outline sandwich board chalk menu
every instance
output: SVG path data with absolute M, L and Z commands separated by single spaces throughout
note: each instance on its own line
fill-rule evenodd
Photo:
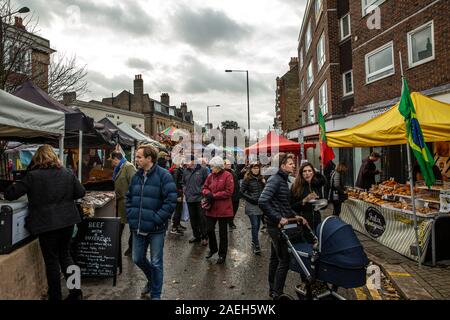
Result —
M 115 285 L 118 265 L 120 238 L 120 218 L 111 218 L 85 218 L 78 226 L 78 230 L 75 243 L 75 256 L 76 264 L 80 267 L 82 276 L 87 277 L 100 277 L 105 278 L 114 277 L 113 285 Z

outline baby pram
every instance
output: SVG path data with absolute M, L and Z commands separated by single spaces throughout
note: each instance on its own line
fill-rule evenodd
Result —
M 368 264 L 368 259 L 358 239 L 351 226 L 342 222 L 342 220 L 335 216 L 330 216 L 317 226 L 316 232 L 313 236 L 315 240 L 314 244 L 303 242 L 296 242 L 300 238 L 292 231 L 296 229 L 298 224 L 288 224 L 282 230 L 282 235 L 286 239 L 292 259 L 291 258 L 290 270 L 300 273 L 301 278 L 304 286 L 298 285 L 295 289 L 299 299 L 318 300 L 327 297 L 335 298 L 341 300 L 346 299 L 337 293 L 338 287 L 347 288 L 356 288 L 366 285 L 366 267 Z M 324 289 L 317 292 L 313 293 L 313 288 L 320 284 Z M 308 232 L 312 232 L 309 226 L 305 225 Z

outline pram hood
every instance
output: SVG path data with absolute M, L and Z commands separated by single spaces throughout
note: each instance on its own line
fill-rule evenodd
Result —
M 351 225 L 345 224 L 342 220 L 335 216 L 330 216 L 317 226 L 316 233 L 319 239 L 319 253 L 320 261 L 332 265 L 342 268 L 351 269 L 357 269 L 365 267 L 369 262 L 361 244 L 358 239 Z

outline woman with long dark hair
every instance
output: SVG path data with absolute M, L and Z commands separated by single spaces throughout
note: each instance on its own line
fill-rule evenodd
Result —
M 314 230 L 321 221 L 320 212 L 314 211 L 313 206 L 309 201 L 323 198 L 322 189 L 326 182 L 325 177 L 314 169 L 313 165 L 310 163 L 304 163 L 300 168 L 297 176 L 291 190 L 290 197 L 291 208 L 299 215 L 305 218 L 310 226 Z
M 27 228 L 33 235 L 37 235 L 45 264 L 48 287 L 48 300 L 62 300 L 61 281 L 61 269 L 67 279 L 67 268 L 74 264 L 69 249 L 74 226 L 81 221 L 80 214 L 75 204 L 74 200 L 81 198 L 85 195 L 85 189 L 71 171 L 63 167 L 50 145 L 44 145 L 39 147 L 32 159 L 32 165 L 23 180 L 13 183 L 5 192 L 5 199 L 10 201 L 15 200 L 27 194 L 29 206 L 29 215 L 27 219 Z M 82 294 L 80 289 L 71 289 L 68 299 L 82 299 Z
M 254 254 L 259 255 L 261 254 L 261 252 L 258 234 L 260 227 L 263 213 L 258 205 L 259 196 L 260 197 L 265 186 L 265 179 L 261 174 L 260 167 L 260 163 L 252 163 L 250 166 L 249 171 L 246 173 L 242 182 L 240 193 L 242 198 L 246 201 L 245 204 L 245 214 L 249 217 L 251 224 L 252 232 L 252 249 Z

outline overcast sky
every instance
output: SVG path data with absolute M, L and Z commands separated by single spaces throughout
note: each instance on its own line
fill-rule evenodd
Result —
M 287 72 L 290 57 L 297 56 L 297 39 L 307 0 L 135 0 L 131 1 L 105 0 L 11 0 L 12 4 L 29 6 L 35 17 L 39 17 L 38 34 L 50 40 L 51 47 L 67 55 L 76 54 L 79 64 L 86 64 L 88 68 L 89 93 L 82 97 L 83 100 L 96 100 L 118 94 L 124 89 L 133 90 L 134 74 L 143 74 L 144 91 L 158 101 L 162 92 L 169 92 L 170 104 L 179 107 L 181 102 L 187 102 L 188 109 L 194 111 L 194 120 L 202 124 L 206 121 L 206 106 L 220 104 L 221 108 L 210 109 L 210 119 L 216 127 L 222 120 L 236 120 L 243 129 L 247 127 L 246 73 L 224 73 L 225 69 L 248 69 L 250 82 L 250 112 L 252 129 L 267 129 L 273 124 L 275 97 L 275 78 Z

